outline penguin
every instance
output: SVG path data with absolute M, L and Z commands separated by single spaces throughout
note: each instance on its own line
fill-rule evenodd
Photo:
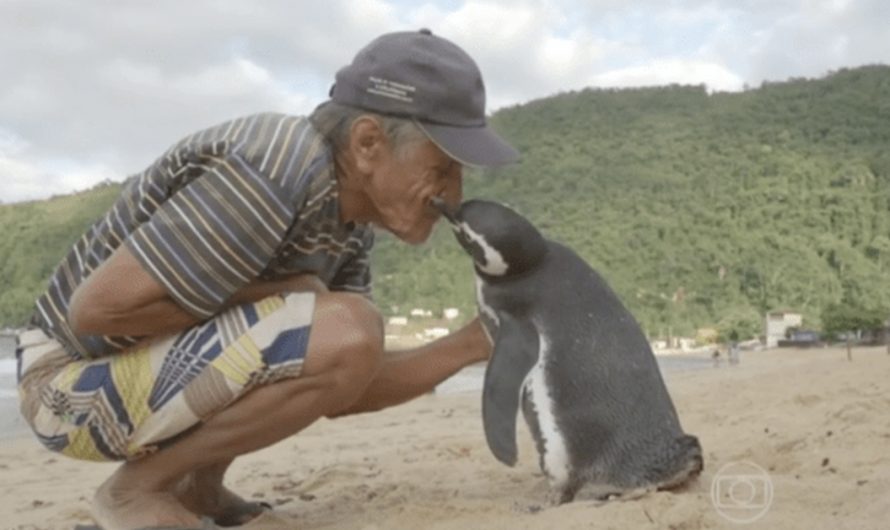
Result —
M 473 259 L 476 276 L 476 295 L 481 323 L 494 347 L 483 379 L 482 412 L 486 442 L 496 459 L 511 467 L 517 462 L 516 421 L 520 409 L 535 441 L 540 467 L 549 480 L 558 504 L 573 501 L 580 488 L 589 486 L 596 499 L 629 498 L 652 490 L 676 488 L 699 474 L 704 467 L 699 439 L 684 433 L 649 344 L 637 322 L 603 278 L 570 248 L 544 237 L 526 218 L 500 203 L 482 200 L 468 200 L 454 210 L 438 197 L 431 202 L 450 223 L 461 246 Z

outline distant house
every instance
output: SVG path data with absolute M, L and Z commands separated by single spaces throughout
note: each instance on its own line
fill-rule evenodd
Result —
M 778 339 L 778 347 L 817 347 L 823 345 L 820 333 L 812 330 L 792 330 L 788 335 L 788 339 Z
M 657 339 L 650 341 L 650 345 L 653 350 L 662 353 L 667 352 L 671 352 L 675 353 L 680 352 L 686 352 L 695 349 L 696 340 L 692 338 L 680 337 L 671 337 L 667 340 L 661 339 Z
M 799 330 L 791 333 L 789 339 L 789 340 L 797 342 L 817 342 L 822 339 L 819 332 L 810 330 Z
M 435 328 L 428 328 L 423 330 L 424 339 L 428 340 L 432 340 L 440 338 L 445 336 L 449 334 L 449 328 L 433 327 Z
M 765 334 L 766 347 L 770 348 L 778 346 L 779 340 L 786 340 L 786 334 L 789 328 L 799 328 L 803 323 L 802 314 L 788 310 L 777 310 L 766 313 L 765 320 Z
M 408 322 L 407 317 L 401 316 L 394 316 L 389 318 L 388 323 L 391 326 L 406 326 Z

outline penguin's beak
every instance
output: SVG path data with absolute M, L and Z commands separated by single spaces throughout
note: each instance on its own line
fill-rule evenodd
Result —
M 431 206 L 440 212 L 452 225 L 456 225 L 457 223 L 456 215 L 447 204 L 441 197 L 433 197 L 430 201 Z

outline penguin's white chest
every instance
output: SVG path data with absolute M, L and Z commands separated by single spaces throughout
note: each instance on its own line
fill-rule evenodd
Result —
M 556 420 L 556 404 L 552 396 L 552 383 L 549 379 L 545 366 L 550 354 L 549 343 L 545 335 L 539 333 L 539 354 L 538 361 L 526 377 L 521 390 L 532 405 L 533 412 L 536 416 L 541 438 L 541 461 L 544 472 L 549 476 L 551 484 L 555 487 L 561 487 L 568 481 L 570 472 L 570 462 L 567 447 L 564 436 Z
M 494 337 L 494 332 L 498 324 L 498 319 L 496 314 L 492 307 L 487 303 L 484 297 L 483 287 L 484 283 L 477 275 L 476 278 L 476 293 L 477 305 L 483 318 L 483 328 L 488 336 L 489 341 L 493 343 Z
M 552 397 L 551 385 L 545 369 L 546 364 L 551 355 L 550 342 L 545 335 L 540 332 L 540 326 L 536 326 L 539 339 L 538 360 L 526 377 L 519 390 L 521 403 L 523 393 L 532 405 L 532 413 L 536 415 L 541 438 L 541 461 L 543 469 L 554 487 L 561 487 L 569 480 L 570 464 L 567 447 L 563 434 L 556 421 L 556 404 Z M 493 308 L 485 299 L 483 281 L 477 275 L 476 280 L 476 292 L 477 304 L 482 317 L 485 330 L 492 342 L 499 323 L 497 314 Z

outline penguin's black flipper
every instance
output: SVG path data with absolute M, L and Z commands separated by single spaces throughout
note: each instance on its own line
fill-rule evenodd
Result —
M 519 407 L 521 387 L 527 375 L 538 360 L 539 338 L 536 329 L 530 325 L 523 326 L 513 317 L 505 312 L 498 312 L 498 328 L 492 354 L 485 374 L 482 409 L 484 426 L 487 442 L 493 454 L 498 460 L 509 466 L 513 466 L 517 459 L 516 434 L 516 423 Z

